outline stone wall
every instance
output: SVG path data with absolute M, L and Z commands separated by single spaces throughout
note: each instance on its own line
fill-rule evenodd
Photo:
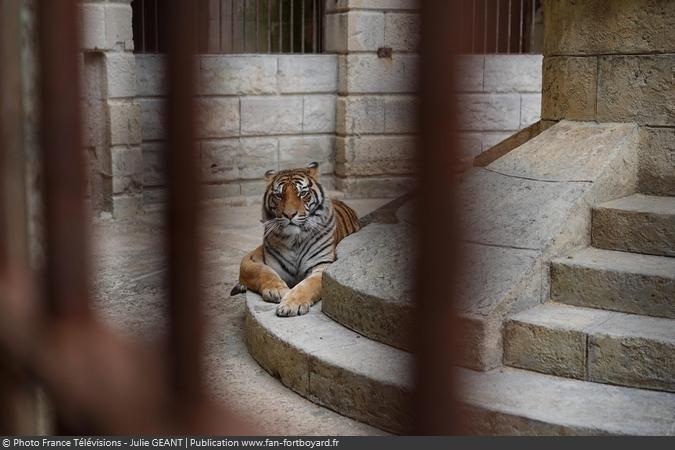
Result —
M 460 57 L 458 75 L 460 138 L 463 153 L 473 157 L 486 150 L 524 128 L 540 120 L 541 103 L 542 55 L 466 55 Z
M 264 187 L 264 174 L 266 170 L 303 166 L 312 161 L 320 161 L 324 186 L 334 189 L 333 176 L 334 169 L 336 92 L 338 83 L 337 57 L 333 55 L 201 55 L 198 64 L 198 107 L 200 115 L 198 133 L 201 156 L 201 172 L 205 195 L 209 198 L 237 197 L 262 194 Z M 165 137 L 165 125 L 160 113 L 164 104 L 164 57 L 159 55 L 137 55 L 137 94 L 142 113 L 142 126 L 143 186 L 146 205 L 161 201 L 164 182 L 162 167 L 162 142 Z
M 416 91 L 420 29 L 419 2 L 415 0 L 326 0 L 325 51 L 339 54 L 339 86 L 337 107 L 336 174 L 336 186 L 350 197 L 395 196 L 412 187 L 414 160 L 414 139 L 416 128 Z
M 544 3 L 545 26 L 542 118 L 554 120 L 566 119 L 605 122 L 634 122 L 640 125 L 640 174 L 639 189 L 645 193 L 675 195 L 675 83 L 673 77 L 675 70 L 675 2 L 667 0 L 642 0 L 622 1 L 619 8 L 613 0 L 600 0 L 592 2 L 574 2 L 570 0 L 551 0 Z

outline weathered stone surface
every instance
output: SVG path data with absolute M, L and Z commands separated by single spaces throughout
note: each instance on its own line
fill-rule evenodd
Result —
M 661 197 L 636 194 L 630 196 L 604 203 L 593 209 L 593 217 L 592 241 L 594 246 L 599 248 L 655 255 L 675 256 L 675 197 Z
M 138 96 L 155 96 L 166 95 L 167 84 L 166 73 L 166 58 L 164 55 L 150 54 L 136 54 L 136 87 Z
M 458 123 L 461 130 L 475 131 L 486 130 L 517 130 L 520 125 L 520 96 L 517 94 L 460 94 L 458 97 Z
M 613 0 L 605 0 L 586 2 L 574 2 L 567 0 L 544 1 L 544 24 L 545 34 L 544 51 L 545 55 L 578 54 L 624 54 L 647 53 L 671 53 L 675 51 L 675 4 L 667 0 L 652 0 L 625 2 L 617 2 Z
M 137 193 L 142 191 L 143 183 L 143 156 L 140 147 L 125 147 L 114 147 L 110 148 L 111 154 L 112 180 L 113 194 L 130 193 Z
M 233 181 L 239 179 L 264 179 L 264 173 L 268 170 L 278 168 L 278 142 L 276 138 L 238 138 L 213 141 L 206 141 L 201 143 L 201 171 L 203 181 L 212 182 Z
M 413 52 L 419 50 L 421 38 L 421 16 L 417 13 L 387 13 L 385 17 L 386 24 L 384 28 L 384 46 L 390 47 L 395 51 L 409 51 Z
M 327 12 L 347 10 L 352 9 L 398 10 L 413 10 L 421 7 L 421 0 L 326 0 L 325 6 Z
M 371 93 L 414 93 L 417 89 L 418 70 L 419 56 L 411 54 L 394 54 L 392 58 L 379 58 L 374 54 L 352 54 L 345 56 L 339 56 L 340 83 L 339 92 L 346 94 Z
M 385 99 L 381 96 L 351 96 L 338 97 L 337 102 L 337 133 L 342 134 L 383 133 L 385 125 Z
M 336 126 L 336 96 L 332 95 L 312 95 L 304 97 L 303 118 L 303 123 L 302 127 L 303 133 L 330 133 L 335 132 Z
M 567 304 L 664 317 L 675 318 L 675 262 L 670 258 L 633 254 L 588 248 L 572 254 L 569 258 L 554 259 L 551 264 L 551 299 Z
M 279 169 L 302 167 L 313 161 L 319 162 L 321 174 L 328 175 L 333 172 L 333 163 L 335 160 L 335 138 L 329 135 L 316 136 L 279 137 Z
M 409 161 L 413 161 L 415 157 L 415 147 L 416 139 L 412 136 L 403 136 L 380 135 L 376 136 L 360 136 L 338 137 L 336 141 L 336 162 L 371 162 L 376 163 L 389 160 L 390 161 L 400 160 Z
M 336 188 L 346 193 L 347 198 L 390 198 L 399 196 L 412 190 L 415 184 L 414 178 L 410 176 L 390 176 L 368 177 L 363 178 L 355 177 L 345 178 L 338 176 L 335 180 Z M 338 170 L 336 163 L 336 175 Z
M 115 48 L 123 50 L 133 50 L 132 10 L 130 3 L 107 3 L 105 6 L 105 21 L 106 25 L 105 30 L 106 44 L 106 48 L 110 49 Z
M 132 145 L 141 143 L 141 105 L 138 101 L 120 100 L 108 100 L 108 121 L 110 137 L 110 144 L 115 145 Z
M 414 321 L 414 306 L 413 302 L 414 286 L 414 252 L 412 247 L 415 236 L 412 228 L 402 225 L 371 224 L 359 232 L 344 239 L 338 246 L 337 259 L 324 273 L 322 293 L 322 311 L 330 317 L 343 325 L 377 341 L 408 350 L 412 347 L 412 333 Z
M 531 125 L 539 120 L 541 116 L 541 94 L 521 94 L 520 124 L 520 128 L 524 128 Z
M 276 93 L 277 89 L 277 55 L 204 55 L 199 58 L 199 69 L 198 92 L 204 95 L 255 95 Z
M 573 120 L 594 120 L 596 116 L 596 98 L 598 75 L 598 57 L 568 57 L 546 56 L 543 63 L 542 100 L 542 118 L 552 120 L 568 119 Z
M 457 91 L 466 93 L 473 92 L 483 92 L 484 68 L 486 55 L 461 55 L 457 57 L 457 63 L 455 71 L 456 78 L 455 83 Z
M 602 124 L 563 121 L 517 148 L 488 166 L 491 170 L 507 175 L 544 181 L 575 181 L 579 182 L 596 180 L 606 171 L 610 161 L 629 151 L 635 153 L 637 134 L 637 127 L 632 124 Z M 631 162 L 635 162 L 635 158 L 631 158 Z
M 542 55 L 485 55 L 484 78 L 484 92 L 504 92 L 533 93 L 540 94 L 542 89 Z
M 303 97 L 299 96 L 282 96 L 278 97 L 245 97 L 241 98 L 241 131 L 242 135 L 300 134 L 302 132 L 303 116 Z
M 317 55 L 278 55 L 278 84 L 279 92 L 284 93 L 336 93 L 338 82 L 338 60 L 336 55 L 322 54 Z
M 198 117 L 197 132 L 199 137 L 210 138 L 216 138 L 231 137 L 239 135 L 240 131 L 244 134 L 244 119 L 246 116 L 247 124 L 252 119 L 244 113 L 250 113 L 249 109 L 245 109 L 245 102 L 250 102 L 253 100 L 245 98 L 241 99 L 241 130 L 240 127 L 240 99 L 236 98 L 222 97 L 224 98 L 209 97 L 205 98 L 199 98 L 197 102 L 197 111 Z
M 462 414 L 463 422 L 471 433 L 484 435 L 674 435 L 672 425 L 675 420 L 675 394 L 614 386 L 562 378 L 511 368 L 504 368 L 486 372 L 477 372 L 459 369 L 460 400 L 466 407 Z
M 108 98 L 128 98 L 137 96 L 136 81 L 136 61 L 133 53 L 121 52 L 107 52 L 105 55 L 105 61 L 107 88 L 107 94 Z
M 673 87 L 673 72 L 675 72 L 675 54 L 666 55 L 610 56 L 599 56 L 598 71 L 598 90 L 597 117 L 598 121 L 633 122 L 648 125 L 671 126 L 675 125 L 675 91 Z
M 263 302 L 259 296 L 249 292 L 247 298 L 246 339 L 250 353 L 267 371 L 276 376 L 287 386 L 309 399 L 355 419 L 395 432 L 404 432 L 410 429 L 411 423 L 408 404 L 412 393 L 412 355 L 369 340 L 333 322 L 320 312 L 320 304 L 315 305 L 308 315 L 290 319 L 279 319 L 275 313 L 276 305 Z
M 149 99 L 145 98 L 140 100 L 141 109 L 142 135 L 143 141 L 147 141 L 158 140 L 166 138 L 166 118 L 164 113 L 166 109 L 166 100 L 162 99 Z
M 415 133 L 418 129 L 418 98 L 414 96 L 401 95 L 403 96 L 386 96 L 384 104 L 384 124 L 386 133 Z
M 324 36 L 325 40 L 324 45 L 324 50 L 328 53 L 346 53 L 347 49 L 347 37 L 348 17 L 348 13 L 335 13 L 333 14 L 326 14 L 324 24 Z
M 81 24 L 80 29 L 82 32 L 80 45 L 82 49 L 91 50 L 101 50 L 106 48 L 105 5 L 101 4 L 84 3 L 79 6 L 81 13 Z
M 512 317 L 507 327 L 505 355 L 505 363 L 518 367 L 561 376 L 586 379 L 591 381 L 670 391 L 675 391 L 675 320 L 649 317 L 549 303 L 537 307 Z M 515 337 L 516 341 L 509 343 L 507 337 Z
M 640 127 L 640 141 L 638 186 L 640 192 L 647 194 L 675 196 L 675 128 L 662 128 Z
M 114 195 L 112 198 L 112 214 L 115 219 L 121 219 L 134 217 L 143 212 L 143 196 L 141 192 L 136 194 L 126 195 Z
M 143 172 L 143 187 L 153 187 L 165 185 L 165 176 L 166 178 L 164 163 L 164 148 L 156 143 L 149 143 L 147 142 L 142 144 Z
M 346 15 L 347 24 L 346 41 L 346 47 L 343 49 L 351 52 L 356 51 L 375 51 L 380 47 L 384 46 L 385 40 L 385 14 L 381 12 L 350 11 Z

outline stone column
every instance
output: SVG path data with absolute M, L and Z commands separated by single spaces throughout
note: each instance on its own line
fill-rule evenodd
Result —
M 585 2 L 569 0 L 547 0 L 544 4 L 544 49 L 542 119 L 559 120 L 563 119 L 605 122 L 634 122 L 640 126 L 639 190 L 646 194 L 675 195 L 675 2 L 668 0 L 600 0 Z
M 82 32 L 83 114 L 85 125 L 84 145 L 88 152 L 91 170 L 89 183 L 91 203 L 95 212 L 109 211 L 116 217 L 130 217 L 142 210 L 142 159 L 141 146 L 140 105 L 136 98 L 136 64 L 133 52 L 132 11 L 129 0 L 84 0 L 81 6 L 82 20 Z
M 339 53 L 339 86 L 337 106 L 336 175 L 336 187 L 352 197 L 395 196 L 409 189 L 413 182 L 414 154 L 414 137 L 416 130 L 416 88 L 419 54 L 420 19 L 417 0 L 326 0 L 325 52 Z

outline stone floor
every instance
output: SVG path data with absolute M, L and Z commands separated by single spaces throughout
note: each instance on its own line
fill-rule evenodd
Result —
M 228 293 L 237 279 L 239 261 L 246 252 L 256 247 L 261 242 L 260 206 L 227 206 L 213 202 L 205 207 L 204 228 L 204 308 L 207 324 L 206 356 L 208 368 L 208 380 L 214 395 L 223 400 L 234 410 L 254 422 L 261 434 L 307 435 L 382 435 L 382 431 L 357 422 L 314 404 L 292 392 L 262 369 L 248 354 L 243 337 L 244 312 L 245 308 L 243 296 L 230 297 Z M 161 212 L 155 210 L 133 221 L 99 220 L 94 226 L 93 233 L 95 274 L 94 283 L 97 294 L 97 310 L 111 326 L 140 339 L 154 339 L 160 336 L 165 328 L 164 303 L 164 278 L 166 271 L 162 264 L 161 238 L 163 229 Z M 384 204 L 387 200 L 353 200 L 348 202 L 361 216 Z

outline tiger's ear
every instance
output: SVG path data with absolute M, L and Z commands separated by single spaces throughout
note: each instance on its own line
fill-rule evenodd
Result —
M 312 177 L 313 178 L 318 179 L 320 174 L 319 163 L 317 162 L 311 162 L 306 166 L 308 175 Z
M 270 184 L 276 173 L 276 171 L 274 170 L 269 170 L 265 172 L 265 179 L 268 185 L 269 184 Z

